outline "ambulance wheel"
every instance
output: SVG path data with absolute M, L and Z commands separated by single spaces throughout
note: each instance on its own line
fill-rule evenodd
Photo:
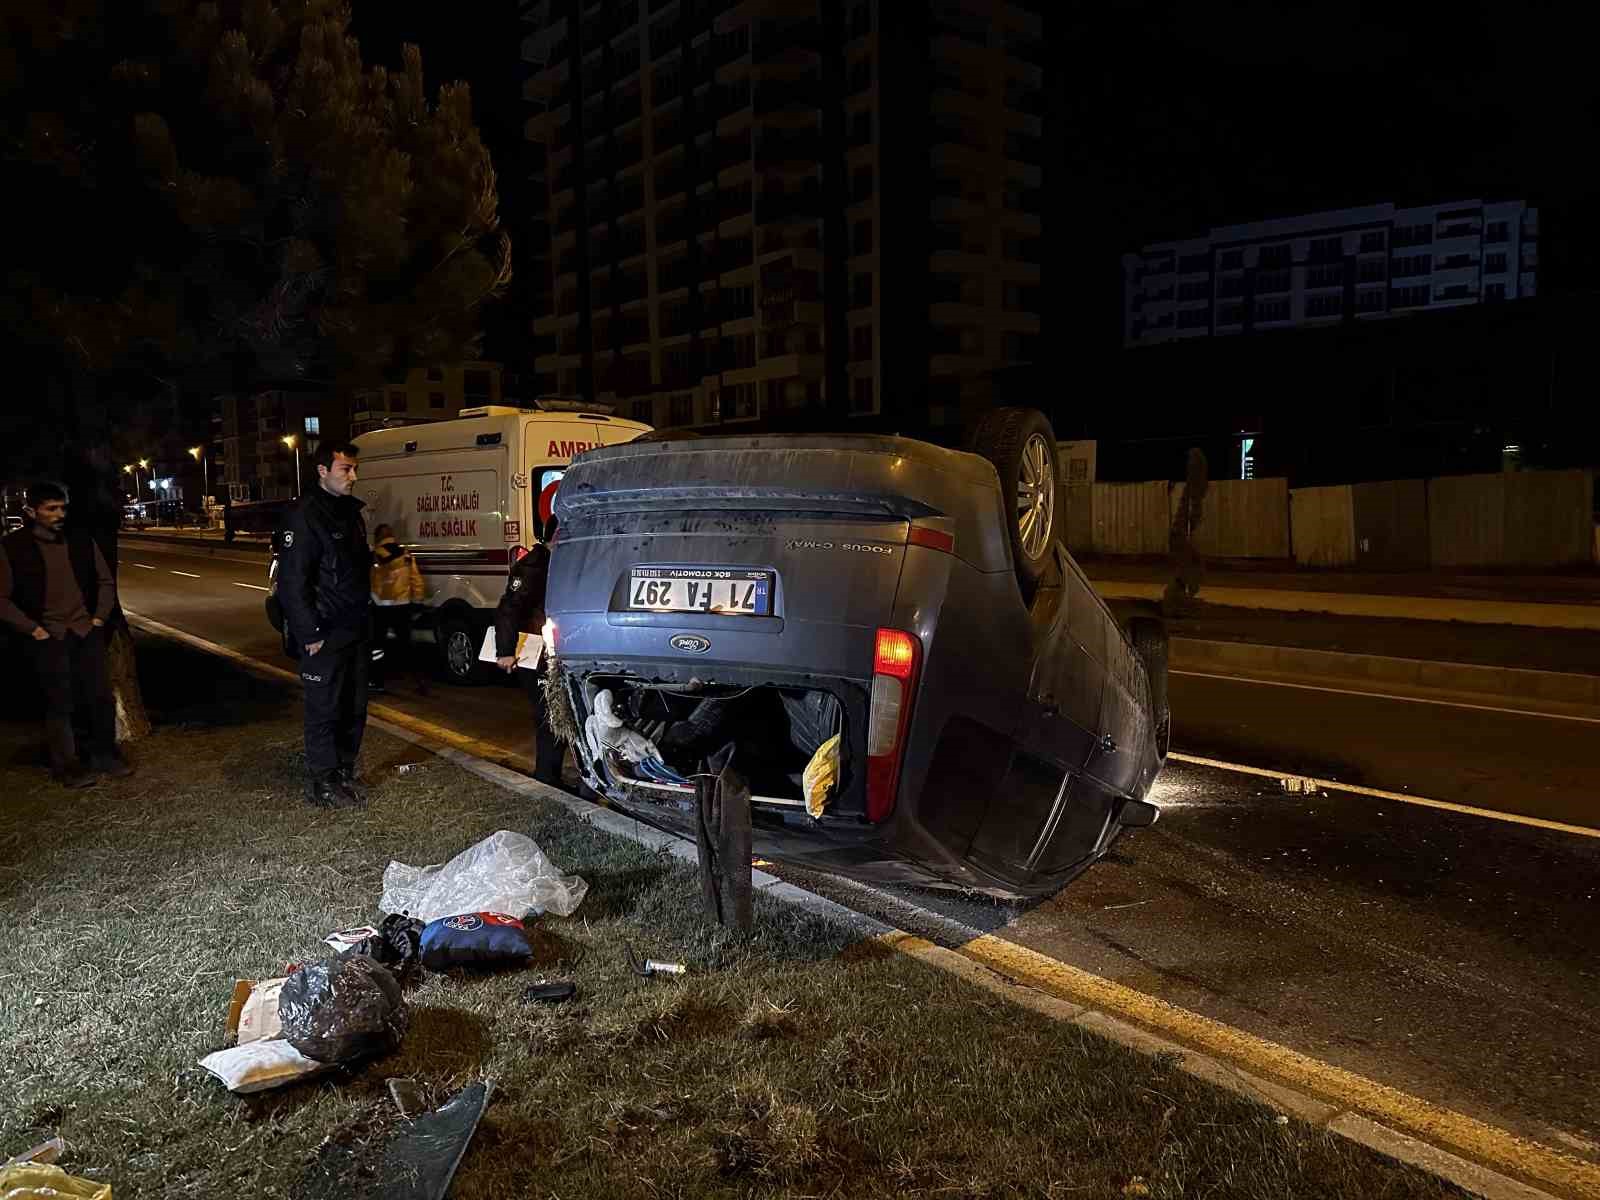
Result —
M 482 684 L 492 678 L 491 668 L 477 660 L 484 631 L 474 623 L 461 616 L 445 617 L 439 624 L 438 639 L 442 654 L 443 672 L 447 682 L 460 686 L 474 686 Z

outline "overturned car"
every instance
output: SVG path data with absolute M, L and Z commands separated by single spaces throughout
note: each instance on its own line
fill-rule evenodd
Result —
M 1165 758 L 1168 738 L 1165 632 L 1154 618 L 1119 625 L 1057 539 L 1056 447 L 1046 419 L 1030 409 L 999 409 L 988 417 L 969 454 L 891 436 L 755 436 L 633 442 L 592 451 L 573 461 L 554 504 L 560 523 L 547 591 L 553 686 L 563 692 L 579 765 L 589 786 L 620 807 L 687 834 L 695 827 L 695 781 L 728 751 L 749 786 L 754 853 L 767 858 L 866 880 L 955 886 L 1015 897 L 1051 891 L 1105 853 L 1122 828 L 1152 824 L 1158 812 L 1144 799 Z

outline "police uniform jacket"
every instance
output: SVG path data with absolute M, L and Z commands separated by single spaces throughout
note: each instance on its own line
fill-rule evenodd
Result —
M 328 649 L 338 649 L 367 635 L 369 628 L 371 554 L 362 513 L 363 502 L 351 496 L 333 496 L 318 485 L 307 492 L 287 516 L 281 533 L 278 593 L 294 643 L 302 646 L 326 640 Z
M 550 555 L 549 549 L 540 543 L 536 545 L 512 567 L 506 589 L 497 605 L 495 617 L 496 656 L 504 657 L 516 654 L 518 633 L 542 633 L 545 620 L 545 597 Z

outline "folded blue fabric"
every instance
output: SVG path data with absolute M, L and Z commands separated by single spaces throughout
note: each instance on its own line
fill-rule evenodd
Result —
M 462 965 L 492 965 L 522 962 L 531 956 L 532 950 L 523 922 L 517 918 L 500 913 L 479 912 L 440 918 L 427 925 L 421 935 L 421 962 L 429 970 L 440 970 Z

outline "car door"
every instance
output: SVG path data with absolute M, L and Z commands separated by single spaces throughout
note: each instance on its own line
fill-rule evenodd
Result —
M 1110 818 L 1111 806 L 1100 790 L 1087 786 L 1082 775 L 1096 748 L 1106 687 L 1104 625 L 1099 619 L 1097 598 L 1065 554 L 1058 552 L 1056 570 L 1044 580 L 1032 603 L 1034 659 L 1019 741 L 973 845 L 973 856 L 984 865 L 1025 883 L 1056 872 L 1093 854 Z
M 1126 795 L 1135 793 L 1140 785 L 1140 773 L 1152 735 L 1149 712 L 1148 681 L 1136 653 L 1107 612 L 1106 617 L 1106 669 L 1098 737 L 1087 772 L 1115 792 Z
M 1042 721 L 1040 732 L 1046 743 L 1035 748 L 1050 754 L 1065 767 L 1047 818 L 1039 829 L 1025 864 L 1034 880 L 1060 875 L 1092 856 L 1101 845 L 1117 806 L 1117 797 L 1091 775 L 1091 768 L 1102 751 L 1108 696 L 1114 712 L 1120 711 L 1120 690 L 1107 667 L 1115 631 L 1107 627 L 1108 614 L 1094 589 L 1065 552 L 1057 551 L 1062 587 L 1059 609 L 1039 647 L 1038 669 L 1049 678 L 1050 700 L 1041 705 Z

